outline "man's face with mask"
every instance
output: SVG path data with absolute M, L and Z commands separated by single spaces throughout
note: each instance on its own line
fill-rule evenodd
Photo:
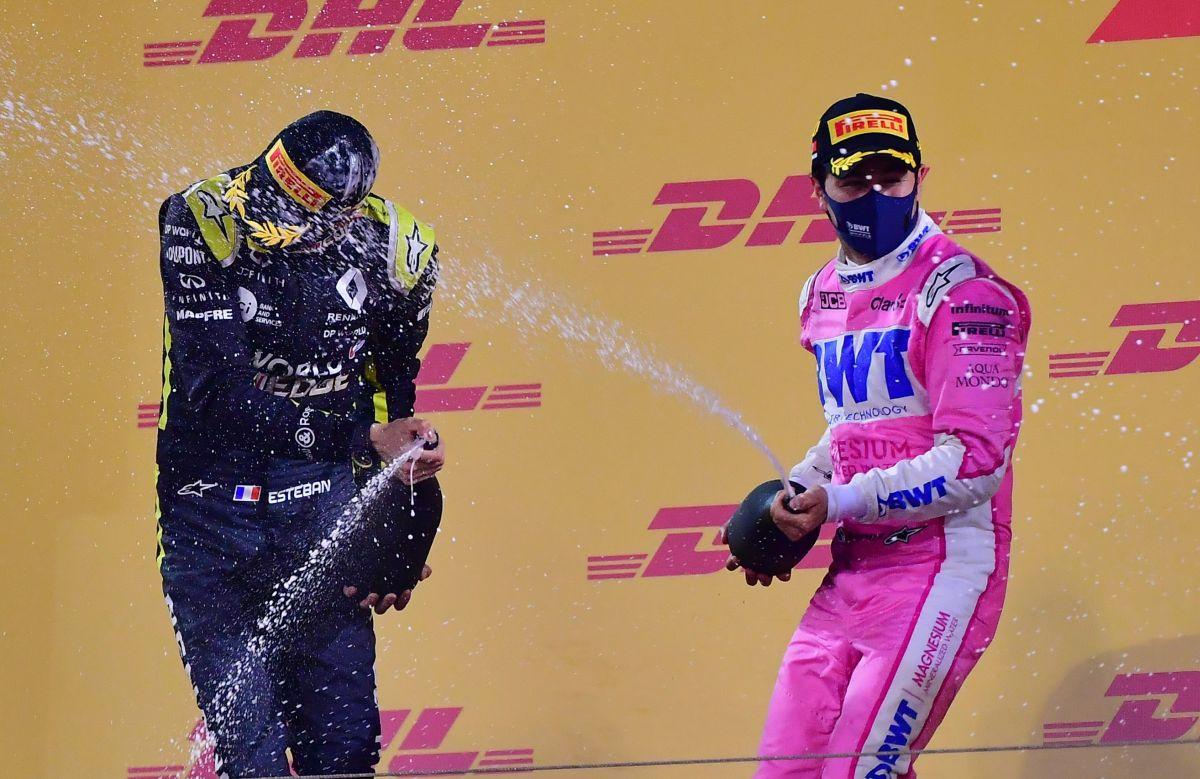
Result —
M 891 202 L 898 202 L 915 194 L 919 196 L 919 189 L 929 171 L 928 166 L 922 166 L 919 171 L 915 172 L 898 159 L 888 154 L 874 154 L 868 156 L 854 166 L 841 177 L 826 173 L 823 182 L 812 177 L 814 192 L 819 202 L 841 233 L 845 226 L 839 222 L 838 213 L 847 213 L 846 209 L 839 207 L 870 196 L 874 192 Z M 892 250 L 885 246 L 872 251 L 864 245 L 855 246 L 843 240 L 844 245 L 850 258 L 860 262 L 868 262 Z M 914 196 L 910 211 L 906 205 L 907 213 L 899 215 L 910 221 L 918 205 Z

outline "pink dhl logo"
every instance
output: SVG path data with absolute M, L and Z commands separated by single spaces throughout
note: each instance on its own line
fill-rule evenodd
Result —
M 471 346 L 469 342 L 435 344 L 429 347 L 415 381 L 417 389 L 415 408 L 417 414 L 455 411 L 521 409 L 539 407 L 542 403 L 542 383 L 505 384 L 489 386 L 446 387 L 462 362 Z
M 144 44 L 143 66 L 156 67 L 268 60 L 291 48 L 293 59 L 328 57 L 337 51 L 346 37 L 350 41 L 343 52 L 348 56 L 386 52 L 396 34 L 402 31 L 401 41 L 404 49 L 419 51 L 540 44 L 546 42 L 545 20 L 521 20 L 452 24 L 464 0 L 375 0 L 325 0 L 311 19 L 308 0 L 210 0 L 202 14 L 206 18 L 222 19 L 208 40 L 179 40 Z M 254 34 L 261 21 L 262 34 Z
M 490 769 L 507 773 L 520 771 L 521 766 L 533 766 L 534 748 L 455 751 L 441 750 L 463 710 L 462 706 L 419 709 L 381 710 L 380 763 L 390 774 L 409 775 L 445 775 L 476 769 Z M 127 769 L 127 779 L 217 779 L 213 746 L 202 719 L 195 724 L 189 737 L 194 757 L 190 765 L 133 766 Z
M 1131 41 L 1200 36 L 1200 4 L 1193 2 L 1179 2 L 1175 0 L 1120 0 L 1113 8 L 1088 39 L 1088 44 L 1124 41 Z
M 1140 742 L 1168 742 L 1183 739 L 1200 721 L 1200 671 L 1137 673 L 1117 675 L 1105 693 L 1106 697 L 1125 698 L 1114 715 L 1106 721 L 1047 722 L 1043 726 L 1043 744 L 1059 746 Z
M 725 524 L 737 508 L 736 504 L 724 505 L 669 507 L 660 509 L 647 527 L 653 531 L 669 531 L 652 554 L 646 553 L 588 556 L 587 561 L 587 580 L 601 580 L 704 575 L 723 571 L 729 553 L 727 547 L 717 543 L 718 534 L 715 530 Z M 822 527 L 818 543 L 798 565 L 797 569 L 826 569 L 832 560 L 829 543 L 835 531 L 832 525 Z M 702 543 L 709 535 L 712 540 L 707 544 Z
M 1122 305 L 1109 327 L 1132 328 L 1116 351 L 1094 351 L 1050 354 L 1049 359 L 1049 374 L 1051 378 L 1073 378 L 1094 376 L 1100 373 L 1111 375 L 1176 371 L 1188 366 L 1200 355 L 1200 300 Z M 1179 346 L 1162 346 L 1169 329 L 1175 336 L 1167 343 L 1195 345 Z
M 471 342 L 433 344 L 427 350 L 415 381 L 416 388 L 415 413 L 420 414 L 457 411 L 535 408 L 542 406 L 542 383 L 505 384 L 455 387 L 447 386 L 465 358 L 471 346 Z M 137 427 L 144 429 L 157 428 L 160 402 L 137 403 Z
M 663 185 L 653 204 L 677 206 L 670 210 L 658 228 L 607 230 L 593 233 L 593 255 L 601 256 L 625 254 L 713 249 L 726 246 L 738 238 L 752 225 L 744 244 L 749 247 L 783 245 L 801 220 L 807 223 L 797 243 L 822 243 L 836 240 L 836 233 L 817 203 L 807 173 L 786 177 L 765 209 L 755 218 L 761 199 L 759 186 L 750 179 L 732 179 L 667 183 Z M 946 233 L 957 235 L 1001 231 L 1001 211 L 998 207 L 950 211 L 928 212 Z M 710 219 L 711 204 L 716 204 L 716 215 Z

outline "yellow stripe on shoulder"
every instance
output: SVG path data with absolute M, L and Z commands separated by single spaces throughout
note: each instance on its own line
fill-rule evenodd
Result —
M 361 207 L 366 216 L 388 226 L 389 231 L 387 260 L 389 280 L 393 287 L 403 292 L 411 290 L 421 278 L 432 260 L 436 239 L 435 231 L 431 226 L 418 220 L 412 213 L 390 201 L 375 195 L 369 195 Z
M 224 199 L 224 193 L 230 182 L 229 175 L 224 174 L 195 184 L 184 193 L 184 198 L 194 217 L 206 244 L 212 253 L 224 267 L 230 264 L 240 244 L 240 237 L 236 223 Z

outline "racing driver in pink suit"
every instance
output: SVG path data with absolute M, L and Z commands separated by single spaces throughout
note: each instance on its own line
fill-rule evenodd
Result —
M 789 538 L 798 539 L 826 521 L 837 523 L 830 567 L 785 651 L 770 704 L 759 755 L 858 754 L 862 756 L 762 761 L 756 777 L 820 777 L 824 779 L 912 779 L 913 751 L 925 747 L 958 690 L 994 636 L 1004 599 L 1011 535 L 1012 455 L 1021 421 L 1020 375 L 1031 321 L 1028 300 L 1020 290 L 944 234 L 918 204 L 926 173 L 911 115 L 897 102 L 861 93 L 833 104 L 822 117 L 813 140 L 812 176 L 816 194 L 838 233 L 840 253 L 806 282 L 800 297 L 801 344 L 817 358 L 817 391 L 828 424 L 825 433 L 789 476 L 807 490 L 788 501 L 781 491 L 772 508 L 772 519 Z M 770 584 L 771 577 L 745 569 L 747 583 Z

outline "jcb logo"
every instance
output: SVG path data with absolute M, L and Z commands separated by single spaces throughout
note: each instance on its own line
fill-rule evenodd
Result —
M 1131 329 L 1115 352 L 1097 351 L 1050 354 L 1049 360 L 1050 378 L 1072 378 L 1093 376 L 1102 373 L 1106 375 L 1177 371 L 1191 364 L 1200 354 L 1200 300 L 1189 301 L 1135 304 L 1125 304 L 1119 310 L 1109 326 Z M 1169 332 L 1174 336 L 1164 342 Z
M 728 556 L 728 548 L 717 544 L 717 531 L 733 514 L 737 505 L 712 505 L 706 506 L 670 507 L 660 509 L 647 527 L 652 531 L 668 531 L 653 554 L 643 553 L 608 555 L 592 555 L 588 557 L 587 578 L 593 580 L 686 576 L 711 574 L 723 570 Z M 834 532 L 832 525 L 824 525 L 821 530 L 820 541 L 798 565 L 798 569 L 825 569 L 832 560 L 829 544 Z
M 305 0 L 210 0 L 202 16 L 223 19 L 207 42 L 201 39 L 144 44 L 144 66 L 149 67 L 269 60 L 291 48 L 293 58 L 327 57 L 335 53 L 345 36 L 350 41 L 344 52 L 349 55 L 376 54 L 386 51 L 399 31 L 403 47 L 414 51 L 467 48 L 537 44 L 545 42 L 546 28 L 545 20 L 451 24 L 464 0 L 378 0 L 372 4 L 364 0 L 325 0 L 310 22 L 310 4 Z M 263 34 L 254 34 L 260 23 Z M 408 16 L 415 5 L 415 16 Z
M 761 198 L 759 186 L 750 179 L 732 179 L 667 183 L 663 185 L 653 204 L 673 206 L 658 228 L 607 230 L 593 233 L 593 254 L 599 256 L 639 253 L 713 249 L 725 246 L 742 236 L 751 225 L 744 246 L 772 246 L 785 244 L 800 220 L 806 223 L 798 243 L 830 242 L 837 238 L 814 196 L 808 174 L 786 177 L 764 210 L 758 214 Z M 928 215 L 948 233 L 963 234 L 1000 231 L 1001 227 L 1001 210 L 996 208 L 933 212 Z
M 1044 723 L 1043 728 L 1043 743 L 1062 746 L 1098 743 L 1159 742 L 1180 740 L 1189 734 L 1200 720 L 1200 671 L 1188 671 L 1124 674 L 1115 676 L 1104 696 L 1124 699 L 1114 715 L 1109 720 Z

